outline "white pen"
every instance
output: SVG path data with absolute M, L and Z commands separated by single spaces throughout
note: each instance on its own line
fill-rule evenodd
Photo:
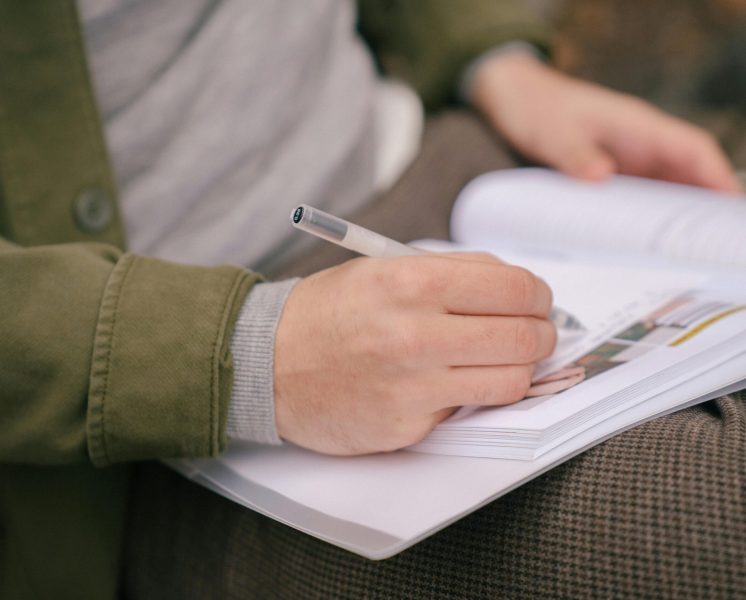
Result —
M 293 225 L 297 228 L 350 250 L 371 257 L 379 258 L 424 255 L 429 252 L 396 241 L 318 209 L 305 205 L 299 205 L 293 212 L 291 216 Z M 585 329 L 579 320 L 571 314 L 560 308 L 553 306 L 550 317 L 558 328 L 577 331 Z

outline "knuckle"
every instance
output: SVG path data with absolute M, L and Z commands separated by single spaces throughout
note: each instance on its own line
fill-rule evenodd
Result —
M 510 267 L 506 283 L 507 290 L 511 301 L 518 307 L 525 307 L 531 305 L 537 293 L 538 283 L 536 277 L 527 270 L 520 267 Z
M 539 353 L 540 349 L 540 343 L 538 325 L 531 319 L 525 318 L 515 319 L 514 334 L 514 351 L 518 360 L 523 361 L 532 361 Z
M 467 351 L 471 347 L 475 346 L 482 347 L 500 347 L 506 343 L 504 328 L 497 323 L 488 322 L 472 335 L 465 335 L 458 350 Z
M 448 285 L 448 280 L 441 271 L 428 265 L 428 268 L 422 268 L 418 270 L 420 281 L 420 291 L 429 296 L 440 295 Z
M 504 387 L 505 397 L 505 403 L 510 404 L 519 401 L 525 397 L 531 385 L 531 378 L 533 369 L 527 368 L 516 367 L 511 370 Z
M 551 311 L 554 301 L 554 295 L 552 290 L 548 284 L 542 279 L 537 279 L 537 290 L 539 294 L 539 299 L 541 300 L 540 313 L 543 317 L 548 317 Z
M 552 354 L 556 348 L 558 341 L 558 334 L 557 327 L 553 323 L 549 323 L 548 326 L 549 343 L 548 343 L 547 347 L 540 358 L 546 358 Z
M 390 286 L 392 291 L 397 292 L 405 298 L 411 300 L 419 300 L 440 292 L 445 285 L 445 281 L 431 265 L 424 261 L 410 258 L 398 261 L 389 281 L 384 284 Z
M 471 399 L 471 403 L 475 405 L 487 405 L 494 404 L 497 394 L 493 386 L 489 385 L 474 385 L 470 391 Z

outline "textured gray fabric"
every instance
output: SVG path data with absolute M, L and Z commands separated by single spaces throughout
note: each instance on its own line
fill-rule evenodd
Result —
M 194 264 L 238 263 L 263 271 L 267 264 L 307 242 L 286 225 L 291 209 L 299 203 L 311 203 L 335 212 L 349 213 L 371 197 L 376 143 L 374 105 L 380 85 L 369 52 L 355 32 L 355 3 L 351 0 L 251 0 L 79 0 L 94 83 L 104 122 L 106 135 L 121 193 L 121 206 L 131 251 Z
M 273 374 L 275 335 L 278 323 L 288 295 L 299 278 L 273 283 L 260 283 L 253 287 L 240 312 L 231 339 L 234 373 L 233 386 L 228 414 L 226 432 L 228 437 L 270 444 L 280 444 L 275 422 Z
M 130 530 L 127 583 L 131 598 L 318 600 L 577 599 L 733 599 L 746 597 L 746 535 L 745 498 L 746 395 L 740 394 L 701 405 L 642 425 L 596 447 L 492 503 L 393 558 L 375 563 L 307 536 L 198 487 L 163 467 L 150 467 L 138 475 L 139 496 Z
M 306 600 L 363 599 L 462 599 L 733 598 L 746 597 L 746 393 L 698 406 L 648 423 L 616 437 L 562 465 L 391 559 L 375 563 L 310 537 L 212 493 L 159 465 L 143 467 L 137 476 L 131 508 L 124 576 L 127 598 Z M 450 115 L 430 123 L 425 135 L 423 152 L 394 190 L 354 218 L 397 239 L 446 236 L 450 204 L 461 186 L 481 171 L 514 164 L 508 154 L 470 117 Z M 332 247 L 324 247 L 295 271 L 300 273 L 334 263 L 347 256 Z

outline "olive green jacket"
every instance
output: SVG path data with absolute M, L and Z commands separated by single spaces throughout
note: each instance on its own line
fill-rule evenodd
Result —
M 129 474 L 128 462 L 173 457 L 215 456 L 223 447 L 232 376 L 229 342 L 234 321 L 248 291 L 261 277 L 236 266 L 208 268 L 180 265 L 127 253 L 116 201 L 116 192 L 91 88 L 74 0 L 0 0 L 0 598 L 108 598 L 116 596 Z M 367 1 L 361 3 L 361 30 L 371 43 L 383 68 L 412 82 L 432 108 L 453 97 L 455 79 L 466 62 L 491 46 L 516 37 L 541 42 L 545 34 L 518 1 Z

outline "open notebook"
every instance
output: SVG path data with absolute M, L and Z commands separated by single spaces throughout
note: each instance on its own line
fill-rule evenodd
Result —
M 714 265 L 742 265 L 746 272 L 746 245 L 742 240 L 746 219 L 746 202 L 694 188 L 619 176 L 604 186 L 584 184 L 541 168 L 490 173 L 475 180 L 461 194 L 452 214 L 453 239 L 465 246 L 491 250 L 510 262 L 520 263 L 546 279 L 555 292 L 555 301 L 581 319 L 588 329 L 583 335 L 564 335 L 553 357 L 538 367 L 536 377 L 547 394 L 506 408 L 462 412 L 440 426 L 416 449 L 425 452 L 531 460 L 600 421 L 606 420 L 680 382 L 696 377 L 742 351 L 746 334 L 746 289 L 710 289 Z M 574 388 L 553 395 L 565 380 L 577 384 Z M 432 250 L 452 248 L 452 244 L 429 244 Z M 592 251 L 595 264 L 587 264 Z
M 432 241 L 416 242 L 433 250 L 469 248 L 493 251 L 505 260 L 528 267 L 546 279 L 554 290 L 556 303 L 579 317 L 588 330 L 582 335 L 564 335 L 556 353 L 537 371 L 537 379 L 549 378 L 545 393 L 508 407 L 462 411 L 439 427 L 417 448 L 389 454 L 349 458 L 323 456 L 288 445 L 276 449 L 236 443 L 219 459 L 172 461 L 168 463 L 192 479 L 237 502 L 325 540 L 374 559 L 390 556 L 578 453 L 637 424 L 746 385 L 746 245 L 741 241 L 746 231 L 746 201 L 681 186 L 620 177 L 606 184 L 583 184 L 544 170 L 529 169 L 484 175 L 463 191 L 452 216 L 453 244 Z M 574 388 L 551 394 L 558 368 L 581 381 Z

